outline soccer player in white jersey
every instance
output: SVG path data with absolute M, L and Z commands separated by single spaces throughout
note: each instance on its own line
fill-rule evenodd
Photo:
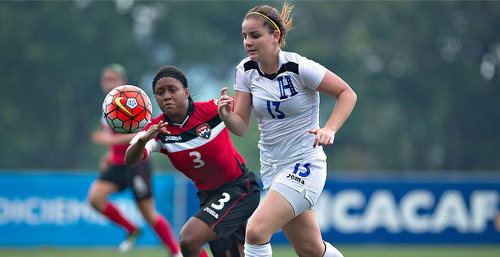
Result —
M 321 65 L 296 53 L 282 51 L 281 48 L 285 42 L 285 36 L 291 27 L 291 7 L 285 3 L 281 12 L 267 5 L 258 6 L 248 11 L 242 22 L 242 31 L 244 46 L 248 56 L 237 66 L 234 85 L 235 93 L 234 99 L 226 95 L 227 88 L 222 88 L 219 103 L 219 113 L 229 130 L 241 137 L 248 131 L 252 108 L 257 119 L 261 137 L 259 143 L 262 181 L 267 194 L 249 220 L 246 232 L 245 257 L 264 256 L 272 256 L 272 250 L 269 242 L 272 235 L 281 228 L 299 257 L 312 256 L 342 257 L 341 253 L 329 243 L 323 241 L 315 216 L 314 207 L 326 181 L 326 157 L 321 146 L 332 145 L 336 133 L 353 110 L 357 97 L 349 85 L 336 75 Z M 338 99 L 330 117 L 323 127 L 319 127 L 319 91 Z

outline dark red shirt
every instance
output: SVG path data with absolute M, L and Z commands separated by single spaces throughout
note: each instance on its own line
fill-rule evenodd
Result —
M 126 144 L 116 144 L 109 146 L 109 148 L 110 154 L 109 159 L 112 165 L 117 165 L 124 166 L 125 164 L 124 160 L 126 151 L 130 144 L 128 143 L 124 143 Z M 119 134 L 119 133 L 112 130 L 103 118 L 101 121 L 101 124 L 108 134 L 109 133 L 116 135 L 114 134 Z
M 242 175 L 241 164 L 245 163 L 244 159 L 236 150 L 231 140 L 229 132 L 224 123 L 218 115 L 217 99 L 206 102 L 191 102 L 188 111 L 188 116 L 183 124 L 176 124 L 170 120 L 163 114 L 151 120 L 142 131 L 146 131 L 152 124 L 157 124 L 161 121 L 168 121 L 167 130 L 172 133 L 169 135 L 161 133 L 147 144 L 144 153 L 146 158 L 150 152 L 160 152 L 168 156 L 174 167 L 183 173 L 195 183 L 196 187 L 200 190 L 213 190 L 218 188 L 224 184 L 233 181 Z

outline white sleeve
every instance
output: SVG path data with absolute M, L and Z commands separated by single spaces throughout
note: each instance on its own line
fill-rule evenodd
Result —
M 160 152 L 161 147 L 160 140 L 159 142 L 158 138 L 153 138 L 155 139 L 152 139 L 146 143 L 145 150 L 146 150 L 148 155 L 149 155 L 153 152 Z
M 135 135 L 130 142 L 130 145 L 135 144 L 141 136 L 142 136 L 147 132 L 145 131 L 141 131 Z
M 234 79 L 234 90 L 242 91 L 243 92 L 250 93 L 250 86 L 248 82 L 246 81 L 245 77 L 244 66 L 242 65 L 238 65 L 236 69 L 236 71 Z
M 326 73 L 327 69 L 322 65 L 309 59 L 302 57 L 299 66 L 299 73 L 302 80 L 303 85 L 314 90 L 317 88 L 323 79 Z

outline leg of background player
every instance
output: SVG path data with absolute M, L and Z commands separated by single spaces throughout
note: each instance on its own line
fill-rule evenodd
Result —
M 154 206 L 154 201 L 153 196 L 139 201 L 138 200 L 137 204 L 143 216 L 150 226 L 151 226 L 162 241 L 168 248 L 174 256 L 180 253 L 180 249 L 176 239 L 176 235 L 172 229 L 170 224 L 162 215 L 158 214 Z
M 133 224 L 108 200 L 108 196 L 118 190 L 117 185 L 106 181 L 96 180 L 89 191 L 88 200 L 91 206 L 98 211 L 107 217 L 112 221 L 126 230 L 128 234 L 132 234 L 138 228 Z

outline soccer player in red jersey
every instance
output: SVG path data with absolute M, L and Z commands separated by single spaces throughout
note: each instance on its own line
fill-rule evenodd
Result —
M 161 215 L 156 210 L 152 193 L 151 178 L 152 170 L 149 161 L 145 160 L 134 166 L 126 166 L 124 161 L 125 153 L 130 141 L 136 134 L 120 134 L 112 131 L 103 119 L 101 129 L 93 133 L 92 138 L 94 143 L 108 146 L 109 150 L 101 159 L 99 167 L 101 172 L 97 180 L 94 181 L 88 193 L 88 201 L 93 208 L 104 215 L 116 224 L 124 228 L 127 232 L 127 238 L 120 244 L 119 251 L 126 252 L 132 248 L 136 239 L 140 234 L 140 229 L 125 217 L 113 203 L 109 201 L 108 196 L 114 192 L 121 191 L 128 187 L 131 187 L 138 207 L 142 215 L 170 251 L 173 256 L 180 256 L 180 249 L 176 240 L 176 237 L 168 221 Z M 127 83 L 125 69 L 120 64 L 110 64 L 103 69 L 101 77 L 101 87 L 104 93 L 107 93 L 116 87 Z
M 175 167 L 193 181 L 198 190 L 197 195 L 200 201 L 200 209 L 194 216 L 189 219 L 180 232 L 180 243 L 181 251 L 184 257 L 208 256 L 202 247 L 207 241 L 214 256 L 244 256 L 243 250 L 246 222 L 258 205 L 260 200 L 260 188 L 256 177 L 246 166 L 245 161 L 236 150 L 232 142 L 228 131 L 218 114 L 218 106 L 217 99 L 205 102 L 195 102 L 191 99 L 187 80 L 183 72 L 175 66 L 163 66 L 156 74 L 153 81 L 153 90 L 156 101 L 163 113 L 149 122 L 146 126 L 132 141 L 126 153 L 125 161 L 127 165 L 135 165 L 155 151 L 166 154 Z

